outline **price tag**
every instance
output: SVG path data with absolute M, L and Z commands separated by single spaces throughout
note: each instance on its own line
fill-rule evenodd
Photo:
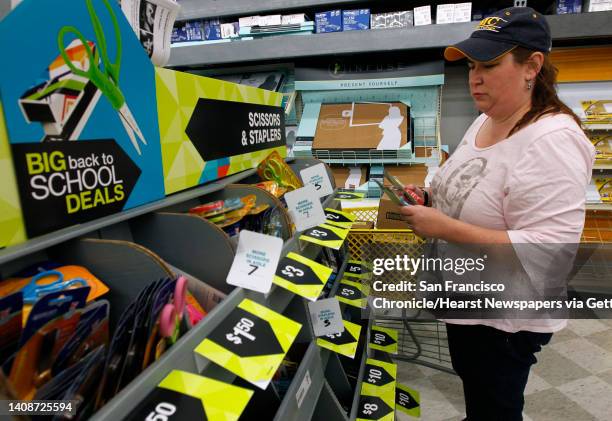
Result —
M 313 185 L 319 197 L 330 195 L 334 192 L 329 176 L 326 169 L 325 164 L 321 163 L 304 169 L 299 172 L 304 185 Z
M 367 297 L 369 294 L 369 288 L 365 285 L 359 282 L 355 282 L 344 279 L 340 282 L 336 296 L 339 301 L 349 305 L 364 309 L 367 305 Z
M 365 197 L 365 193 L 357 192 L 349 192 L 343 191 L 345 192 L 337 192 L 335 196 L 334 195 L 334 200 L 338 200 L 357 201 L 362 199 Z
M 393 329 L 385 328 L 378 326 L 373 326 L 371 330 L 369 348 L 393 354 L 398 354 L 398 332 Z
M 278 285 L 294 293 L 310 300 L 315 301 L 321 294 L 324 287 L 332 273 L 332 269 L 300 255 L 292 252 L 281 260 L 277 268 L 273 282 Z
M 337 226 L 343 228 L 350 229 L 353 223 L 356 219 L 356 216 L 350 213 L 344 212 L 329 208 L 325 208 L 324 212 L 327 220 L 326 224 Z
M 454 4 L 441 4 L 437 5 L 436 16 L 436 24 L 444 24 L 453 23 L 454 18 L 455 6 Z
M 431 8 L 428 4 L 427 6 L 418 7 L 414 8 L 414 26 L 430 25 L 432 23 L 431 18 Z
M 125 419 L 167 421 L 190 419 L 196 420 L 213 419 L 238 419 L 246 407 L 254 392 L 251 390 L 239 387 L 216 380 L 180 370 L 173 370 L 166 376 L 156 388 L 143 399 Z M 218 398 L 223 395 L 223 399 Z
M 470 2 L 455 4 L 454 15 L 453 21 L 456 23 L 463 22 L 470 22 L 472 18 L 472 3 Z
M 396 388 L 396 409 L 409 415 L 413 417 L 420 417 L 421 413 L 420 408 L 420 393 L 416 390 L 412 389 L 407 386 L 397 383 Z
M 318 346 L 328 349 L 339 354 L 344 355 L 350 358 L 354 358 L 357 350 L 357 346 L 361 331 L 361 326 L 343 319 L 343 323 L 345 328 L 344 332 L 327 335 L 317 338 L 316 342 Z
M 284 197 L 290 214 L 298 232 L 303 231 L 307 229 L 326 222 L 326 217 L 317 193 L 313 185 L 309 184 L 304 187 L 286 193 Z
M 298 239 L 309 242 L 337 250 L 340 249 L 349 232 L 349 230 L 326 224 L 322 224 L 309 229 L 303 232 L 303 234 Z
M 286 317 L 248 299 L 244 299 L 238 306 L 231 311 L 195 349 L 196 356 L 210 360 L 248 381 L 258 387 L 265 390 L 302 327 L 300 324 Z M 204 361 L 197 359 L 198 367 L 202 366 Z
M 394 421 L 394 408 L 385 403 L 381 398 L 374 396 L 364 396 L 360 396 L 359 407 L 357 414 L 356 421 L 367 420 L 371 420 Z
M 372 273 L 368 267 L 369 265 L 365 262 L 361 261 L 349 260 L 346 267 L 344 272 L 344 276 L 347 277 L 362 279 L 368 279 L 371 277 Z
M 332 297 L 330 298 L 308 303 L 309 312 L 315 336 L 319 337 L 321 336 L 342 333 L 345 329 L 342 318 L 340 305 L 337 299 Z
M 280 238 L 262 234 L 246 230 L 242 230 L 239 235 L 239 240 L 236 254 L 226 280 L 228 284 L 250 289 L 258 292 L 265 293 L 269 292 L 282 249 L 283 242 Z
M 369 358 L 366 362 L 363 381 L 361 387 L 360 403 L 358 412 L 357 419 L 370 420 L 377 420 L 394 421 L 396 379 L 397 375 L 397 368 L 396 364 L 376 360 Z

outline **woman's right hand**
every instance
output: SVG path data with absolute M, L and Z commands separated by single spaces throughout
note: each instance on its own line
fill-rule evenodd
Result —
M 416 186 L 412 184 L 409 184 L 405 186 L 404 191 L 405 194 L 413 198 L 415 202 L 419 205 L 424 205 L 425 203 L 424 195 L 423 190 Z

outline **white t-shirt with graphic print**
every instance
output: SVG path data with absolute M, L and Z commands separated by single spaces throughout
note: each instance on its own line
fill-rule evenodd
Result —
M 433 206 L 449 216 L 477 226 L 497 230 L 506 230 L 513 245 L 521 243 L 578 243 L 584 226 L 585 210 L 585 187 L 590 181 L 595 154 L 594 148 L 584 133 L 571 117 L 561 114 L 546 116 L 490 147 L 480 148 L 475 145 L 475 136 L 488 117 L 483 113 L 471 125 L 457 149 L 438 171 L 431 183 Z M 555 332 L 565 327 L 567 320 L 500 319 L 496 320 L 448 320 L 449 323 L 466 324 L 483 324 L 509 332 L 524 330 L 539 332 Z M 531 256 L 518 255 L 528 274 Z

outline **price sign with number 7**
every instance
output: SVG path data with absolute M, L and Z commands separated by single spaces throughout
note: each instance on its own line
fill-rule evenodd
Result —
M 239 241 L 235 257 L 227 277 L 227 284 L 234 285 L 264 293 L 269 292 L 282 249 L 283 244 L 282 239 L 275 237 L 253 232 L 246 230 L 240 232 Z

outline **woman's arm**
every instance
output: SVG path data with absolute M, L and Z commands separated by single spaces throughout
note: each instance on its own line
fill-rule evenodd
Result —
M 481 227 L 452 218 L 433 208 L 421 206 L 405 206 L 400 209 L 406 221 L 410 224 L 417 235 L 429 238 L 438 238 L 449 242 L 460 243 L 503 244 L 508 244 L 511 242 L 506 230 L 495 230 Z

